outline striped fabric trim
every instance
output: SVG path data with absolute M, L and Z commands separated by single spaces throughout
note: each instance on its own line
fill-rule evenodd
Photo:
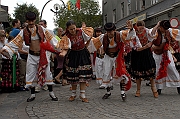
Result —
M 178 30 L 176 29 L 172 29 L 172 38 L 175 39 L 176 39 L 176 38 L 178 35 Z
M 154 83 L 158 84 L 162 84 L 166 82 L 172 83 L 170 82 L 177 82 L 175 83 L 180 82 L 180 80 L 164 80 L 166 81 L 157 82 L 157 81 Z
M 23 41 L 21 36 L 19 34 L 15 37 L 16 38 L 12 40 L 13 43 L 20 48 L 22 48 Z
M 126 41 L 127 33 L 128 35 L 128 30 L 123 30 L 122 33 L 122 41 L 125 42 Z
M 104 84 L 109 84 L 110 83 L 110 79 L 109 81 L 103 81 Z
M 99 49 L 102 45 L 101 41 L 100 40 L 98 36 L 98 38 L 94 38 L 93 36 L 92 41 L 96 49 Z
M 52 34 L 47 31 L 45 31 L 45 36 L 47 41 L 48 41 L 52 40 L 53 36 Z
M 15 52 L 10 46 L 6 44 L 7 48 L 8 47 L 14 54 Z
M 102 80 L 102 78 L 96 78 L 96 80 Z

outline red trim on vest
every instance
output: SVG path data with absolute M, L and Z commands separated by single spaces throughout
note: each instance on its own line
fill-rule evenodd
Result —
M 70 39 L 71 43 L 71 49 L 74 50 L 80 50 L 84 48 L 85 48 L 84 40 L 82 34 L 82 30 L 78 28 L 76 30 L 76 35 L 72 35 L 69 33 L 68 32 L 67 37 Z

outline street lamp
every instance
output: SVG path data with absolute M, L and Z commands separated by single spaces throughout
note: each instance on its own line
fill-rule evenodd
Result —
M 54 3 L 54 7 L 55 11 L 51 9 L 50 10 L 56 14 L 56 18 L 57 20 L 57 15 L 60 8 L 60 5 L 56 3 L 55 5 Z
M 59 8 L 60 10 L 60 5 L 56 3 L 55 5 L 54 3 L 54 7 L 55 11 L 51 9 L 49 9 L 57 15 Z
M 57 15 L 59 8 L 60 10 L 60 5 L 56 3 L 54 6 L 54 9 L 57 11 L 53 11 L 51 8 L 50 10 L 55 13 L 57 14 L 55 15 Z M 42 14 L 45 7 L 48 3 L 52 1 L 53 0 L 48 0 L 50 1 L 47 1 L 43 7 L 41 12 L 40 19 L 42 19 Z M 66 7 L 65 4 L 63 0 L 60 0 L 60 2 L 62 2 L 65 10 Z

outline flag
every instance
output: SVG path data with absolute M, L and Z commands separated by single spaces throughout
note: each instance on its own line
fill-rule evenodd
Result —
M 76 2 L 76 6 L 80 11 L 80 6 L 81 8 L 80 4 L 80 0 L 77 0 Z
M 67 2 L 68 10 L 71 10 L 70 1 Z
M 74 6 L 76 4 L 76 0 L 70 0 L 70 1 Z

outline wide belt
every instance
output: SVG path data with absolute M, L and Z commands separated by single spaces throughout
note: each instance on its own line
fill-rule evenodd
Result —
M 119 51 L 118 52 L 117 48 L 109 48 L 108 47 L 107 52 L 106 54 L 112 58 L 113 58 L 117 56 Z
M 33 51 L 29 49 L 29 54 L 37 56 L 40 56 L 40 51 Z
M 105 54 L 106 53 L 102 54 L 97 53 L 96 56 L 101 59 L 103 59 Z

